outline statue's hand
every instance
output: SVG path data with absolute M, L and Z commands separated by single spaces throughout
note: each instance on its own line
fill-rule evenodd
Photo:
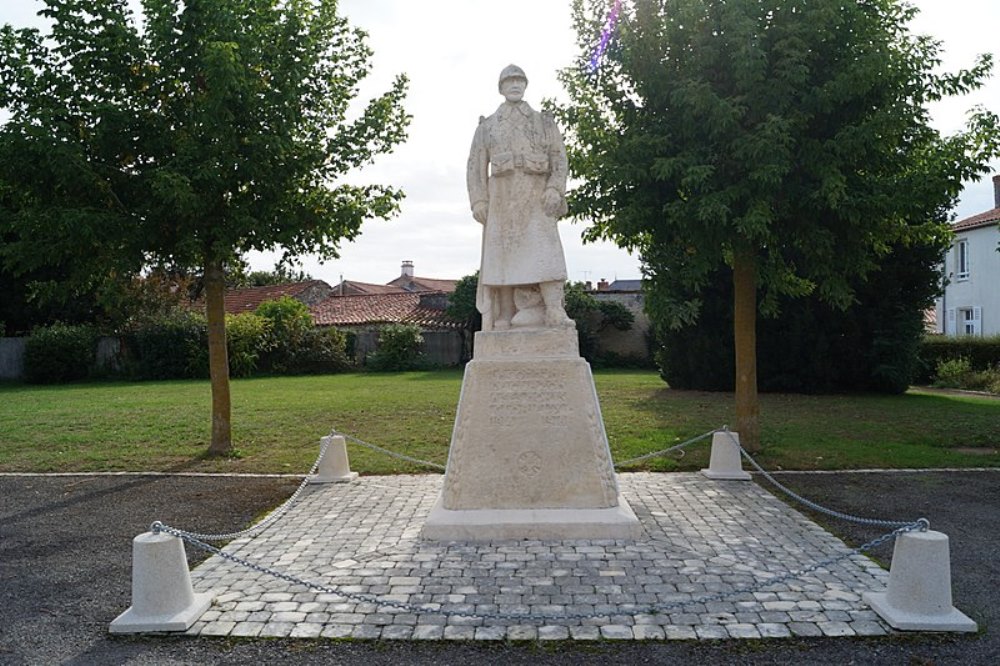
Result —
M 473 216 L 475 220 L 482 224 L 485 224 L 487 220 L 489 207 L 487 202 L 477 202 L 473 208 Z
M 543 194 L 542 201 L 543 210 L 548 215 L 552 217 L 559 217 L 563 210 L 563 197 L 558 191 L 552 188 L 547 188 Z

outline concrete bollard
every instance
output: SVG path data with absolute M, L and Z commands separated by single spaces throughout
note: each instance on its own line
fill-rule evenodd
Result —
M 321 443 L 327 445 L 326 452 L 322 455 L 316 474 L 308 478 L 310 484 L 335 483 L 346 483 L 358 478 L 358 473 L 350 470 L 345 438 L 340 435 L 322 437 Z
M 742 469 L 740 451 L 738 447 L 738 433 L 732 432 L 717 432 L 713 434 L 710 458 L 710 468 L 700 470 L 703 475 L 711 479 L 722 480 L 751 480 L 751 475 Z
M 110 632 L 115 634 L 161 631 L 186 631 L 208 608 L 213 600 L 210 593 L 194 593 L 182 542 L 179 538 L 163 533 L 146 532 L 133 539 L 132 589 L 132 606 L 116 618 L 110 625 Z
M 973 632 L 977 630 L 977 624 L 952 606 L 949 541 L 944 533 L 929 530 L 925 532 L 906 532 L 897 537 L 891 564 L 887 592 L 867 592 L 862 597 L 876 612 L 894 628 L 902 630 L 955 632 Z

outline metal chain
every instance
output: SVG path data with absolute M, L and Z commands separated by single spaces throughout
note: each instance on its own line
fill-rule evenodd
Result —
M 440 464 L 398 453 L 370 443 L 334 429 L 331 434 L 339 435 L 350 441 L 372 450 L 400 460 L 440 470 L 446 470 L 446 466 Z M 667 448 L 646 454 L 619 462 L 614 463 L 615 468 L 626 466 L 664 455 L 679 450 L 713 435 L 713 434 L 722 430 L 716 429 Z
M 783 485 L 754 460 L 752 456 L 745 450 L 727 426 L 723 426 L 722 432 L 725 432 L 728 438 L 739 450 L 742 456 L 766 479 L 783 492 L 804 505 L 820 513 L 847 521 L 865 525 L 884 527 L 895 527 L 915 524 L 908 521 L 896 521 L 866 518 L 844 513 L 824 507 L 803 497 Z M 915 521 L 929 526 L 929 522 L 924 517 Z
M 658 457 L 677 450 L 682 449 L 690 445 L 705 439 L 722 430 L 720 429 L 715 429 L 668 448 L 646 454 L 619 462 L 613 463 L 616 469 L 653 458 Z
M 330 435 L 339 435 L 350 441 L 393 458 L 399 459 L 408 462 L 444 471 L 447 468 L 441 464 L 412 457 L 407 455 L 394 452 L 364 441 L 345 433 L 340 432 L 333 428 Z
M 418 614 L 433 614 L 448 617 L 480 618 L 513 621 L 583 620 L 609 617 L 618 614 L 656 614 L 685 608 L 689 606 L 723 600 L 735 596 L 754 592 L 764 588 L 802 577 L 814 571 L 857 555 L 889 541 L 906 532 L 926 529 L 926 521 L 921 520 L 896 529 L 847 552 L 832 556 L 801 569 L 745 587 L 695 599 L 650 605 L 645 607 L 633 608 L 626 612 L 618 613 L 607 612 L 569 613 L 554 615 L 530 613 L 498 613 L 471 611 L 447 610 L 388 599 L 383 599 L 370 595 L 345 591 L 335 586 L 319 584 L 256 563 L 223 550 L 198 539 L 190 533 L 166 525 L 158 521 L 152 524 L 153 533 L 163 532 L 175 536 L 196 547 L 263 574 L 271 576 L 289 583 L 301 585 L 321 593 L 331 594 L 356 601 Z
M 255 536 L 274 523 L 286 513 L 298 499 L 309 482 L 309 478 L 315 474 L 322 459 L 329 445 L 329 440 L 324 440 L 321 447 L 320 452 L 306 476 L 292 495 L 283 503 L 261 521 L 247 528 L 235 532 L 214 534 L 210 533 L 199 533 L 173 528 L 177 536 L 183 534 L 199 541 L 229 541 L 246 536 Z M 152 531 L 156 531 L 156 526 L 163 524 L 156 520 L 153 524 Z

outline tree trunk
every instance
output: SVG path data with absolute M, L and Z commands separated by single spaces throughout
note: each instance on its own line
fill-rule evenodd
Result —
M 733 272 L 734 292 L 734 322 L 736 428 L 741 443 L 748 452 L 760 451 L 759 403 L 757 389 L 756 340 L 756 264 L 754 252 L 748 247 L 741 245 L 734 250 Z
M 208 333 L 209 359 L 212 399 L 212 428 L 209 454 L 220 456 L 230 454 L 232 450 L 231 429 L 231 407 L 224 302 L 225 283 L 222 262 L 218 260 L 206 260 L 204 279 Z

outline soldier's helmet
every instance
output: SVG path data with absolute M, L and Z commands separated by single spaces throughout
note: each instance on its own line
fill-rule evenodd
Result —
M 520 78 L 524 80 L 526 85 L 528 81 L 526 74 L 521 68 L 512 64 L 504 68 L 500 74 L 498 85 L 498 89 L 500 88 L 505 80 L 512 78 Z

